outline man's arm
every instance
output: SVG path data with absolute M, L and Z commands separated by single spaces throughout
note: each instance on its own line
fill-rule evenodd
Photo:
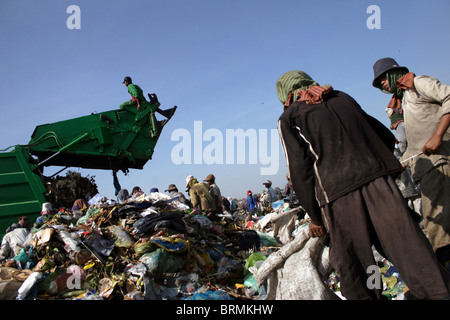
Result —
M 315 181 L 313 165 L 313 160 L 309 157 L 308 146 L 306 142 L 302 139 L 296 129 L 291 127 L 284 118 L 280 118 L 278 125 L 278 129 L 288 164 L 291 181 L 294 189 L 299 199 L 300 204 L 307 212 L 310 217 L 311 217 L 312 225 L 317 226 L 323 226 L 321 210 L 316 199 L 315 188 Z
M 427 76 L 417 76 L 414 81 L 415 89 L 419 94 L 441 105 L 443 117 L 442 116 L 434 133 L 425 144 L 422 150 L 426 156 L 437 152 L 441 145 L 443 136 L 449 127 L 450 121 L 450 86 L 441 82 L 435 78 Z
M 436 153 L 439 149 L 442 143 L 443 136 L 448 129 L 450 125 L 450 113 L 442 116 L 436 129 L 432 136 L 425 144 L 422 150 L 427 157 L 428 155 Z

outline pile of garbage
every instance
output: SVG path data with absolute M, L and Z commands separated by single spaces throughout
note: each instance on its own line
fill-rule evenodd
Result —
M 226 211 L 214 222 L 199 212 L 162 193 L 155 192 L 121 204 L 95 197 L 97 202 L 81 210 L 62 209 L 42 224 L 33 227 L 22 250 L 12 259 L 5 261 L 0 269 L 0 298 L 24 300 L 38 299 L 103 300 L 187 300 L 278 299 L 343 299 L 339 292 L 339 276 L 331 267 L 328 260 L 328 237 L 310 238 L 308 234 L 309 218 L 302 208 L 290 208 L 284 203 L 273 203 L 272 212 L 263 216 L 252 215 L 245 211 L 238 211 L 232 214 Z M 389 297 L 394 299 L 401 290 L 401 281 L 390 263 L 383 260 L 384 275 Z
M 98 193 L 98 188 L 95 180 L 95 176 L 83 176 L 78 172 L 68 170 L 64 176 L 56 174 L 50 177 L 43 176 L 47 191 L 46 196 L 49 202 L 64 207 L 71 208 L 74 199 L 89 199 Z
M 34 225 L 23 248 L 14 258 L 3 263 L 2 269 L 2 282 L 9 282 L 14 288 L 7 298 L 23 299 L 119 299 L 123 300 L 160 299 L 256 299 L 254 281 L 249 276 L 249 270 L 257 261 L 266 257 L 260 250 L 269 253 L 273 249 L 266 245 L 278 247 L 276 240 L 262 233 L 263 240 L 256 231 L 242 228 L 247 214 L 239 211 L 233 216 L 225 211 L 218 221 L 214 221 L 163 193 L 152 193 L 121 204 L 117 204 L 103 199 L 83 210 L 62 209 L 41 225 Z M 17 272 L 21 274 L 20 278 L 13 277 Z

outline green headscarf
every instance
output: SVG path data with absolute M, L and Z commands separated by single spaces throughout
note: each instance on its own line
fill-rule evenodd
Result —
M 192 188 L 192 186 L 198 183 L 198 180 L 195 178 L 194 178 L 190 180 L 188 184 L 189 188 Z
M 277 80 L 276 84 L 276 88 L 279 99 L 283 105 L 285 104 L 291 92 L 298 90 L 305 90 L 314 85 L 318 85 L 318 83 L 312 79 L 309 75 L 302 71 L 296 70 L 292 70 L 294 71 L 289 71 L 285 73 Z
M 404 97 L 403 96 L 403 90 L 399 89 L 396 84 L 397 80 L 403 76 L 408 73 L 408 71 L 404 69 L 396 68 L 398 69 L 393 69 L 386 72 L 386 77 L 389 83 L 389 86 L 393 93 L 399 97 L 400 98 Z

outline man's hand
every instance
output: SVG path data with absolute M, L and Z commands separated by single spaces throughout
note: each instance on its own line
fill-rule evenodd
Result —
M 425 144 L 422 150 L 424 154 L 428 156 L 437 152 L 439 149 L 442 143 L 442 141 L 441 137 L 434 135 L 425 143 Z
M 324 226 L 318 225 L 316 225 L 312 223 L 310 223 L 309 226 L 309 236 L 312 237 L 319 237 L 325 234 L 326 234 L 326 230 L 325 230 Z
M 427 141 L 422 150 L 424 154 L 428 156 L 437 152 L 439 149 L 442 143 L 443 136 L 450 126 L 450 113 L 446 114 L 441 117 L 437 127 L 434 132 L 431 138 Z

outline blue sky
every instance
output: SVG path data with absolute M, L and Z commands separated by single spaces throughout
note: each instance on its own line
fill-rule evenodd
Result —
M 450 4 L 448 0 L 355 1 L 253 0 L 177 0 L 140 1 L 34 0 L 1 0 L 0 5 L 0 106 L 2 114 L 0 121 L 0 149 L 19 144 L 27 144 L 36 126 L 117 108 L 130 98 L 121 80 L 128 74 L 147 93 L 156 92 L 163 107 L 179 106 L 177 112 L 162 133 L 153 157 L 142 170 L 131 170 L 127 176 L 119 173 L 121 186 L 130 190 L 138 184 L 147 192 L 154 186 L 164 191 L 173 182 L 183 191 L 186 177 L 191 174 L 200 180 L 213 172 L 224 196 L 243 198 L 248 188 L 259 193 L 263 188 L 262 181 L 271 179 L 275 186 L 284 187 L 287 166 L 280 146 L 279 151 L 279 168 L 275 175 L 261 175 L 262 163 L 252 164 L 174 164 L 170 153 L 179 142 L 171 140 L 172 133 L 179 128 L 193 133 L 194 121 L 201 121 L 203 130 L 216 129 L 225 134 L 227 129 L 273 130 L 283 109 L 276 95 L 275 82 L 283 72 L 294 69 L 304 70 L 321 84 L 330 83 L 335 89 L 345 91 L 356 99 L 366 112 L 389 125 L 384 109 L 390 97 L 371 87 L 373 63 L 379 58 L 391 56 L 417 74 L 430 75 L 450 84 L 449 41 L 450 21 L 448 17 Z M 94 175 L 100 191 L 105 196 L 115 198 L 111 171 L 71 169 L 86 174 Z M 81 30 L 69 30 L 65 23 L 71 15 L 65 11 L 71 4 L 81 8 Z M 368 29 L 365 22 L 372 14 L 365 12 L 370 5 L 378 5 L 381 13 L 381 29 Z M 50 168 L 43 173 L 49 175 L 61 168 Z

